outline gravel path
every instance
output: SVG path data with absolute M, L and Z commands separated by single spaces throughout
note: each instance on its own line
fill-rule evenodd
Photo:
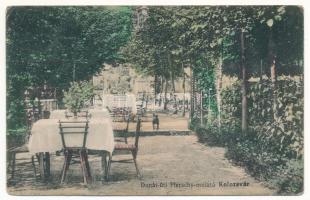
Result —
M 63 162 L 62 156 L 52 156 L 52 180 L 48 183 L 34 182 L 30 165 L 19 165 L 16 180 L 8 184 L 8 193 L 15 195 L 272 195 L 276 194 L 274 190 L 268 189 L 248 175 L 242 168 L 234 166 L 224 157 L 225 149 L 216 147 L 209 147 L 199 143 L 195 135 L 187 136 L 155 136 L 141 137 L 138 161 L 141 172 L 143 176 L 142 179 L 138 179 L 135 174 L 135 169 L 133 164 L 129 164 L 113 163 L 111 167 L 111 180 L 102 184 L 100 180 L 100 158 L 93 156 L 90 157 L 90 164 L 92 169 L 92 173 L 96 180 L 91 186 L 85 186 L 81 184 L 82 180 L 80 172 L 81 170 L 79 165 L 70 166 L 67 184 L 62 186 L 58 184 L 60 174 L 60 170 Z M 127 156 L 131 155 L 116 155 L 114 159 Z M 28 154 L 23 154 L 18 158 L 27 158 Z

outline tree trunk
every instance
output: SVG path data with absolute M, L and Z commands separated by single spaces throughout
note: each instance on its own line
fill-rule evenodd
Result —
M 277 90 L 276 92 L 277 88 L 277 83 L 276 68 L 276 64 L 275 59 L 274 57 L 271 61 L 271 78 L 272 86 L 273 102 L 273 115 L 274 121 L 277 117 Z
M 272 107 L 273 113 L 273 120 L 276 120 L 277 116 L 277 82 L 276 65 L 276 55 L 274 50 L 275 46 L 273 39 L 272 33 L 272 29 L 270 29 L 269 42 L 268 47 L 269 45 L 269 51 L 270 69 L 270 75 L 272 86 L 273 105 Z
M 172 71 L 171 77 L 172 85 L 172 90 L 174 94 L 175 92 L 175 79 L 174 74 Z
M 242 29 L 241 34 L 241 60 L 242 78 L 241 88 L 242 96 L 242 120 L 241 118 L 242 124 L 242 133 L 246 133 L 248 129 L 248 114 L 247 95 L 247 87 L 248 83 L 247 76 L 247 72 L 245 62 L 245 50 L 244 37 L 244 33 Z
M 154 79 L 154 96 L 156 97 L 158 90 L 158 75 L 155 74 Z
M 167 95 L 168 85 L 168 81 L 166 77 L 165 79 L 165 87 L 164 102 L 164 110 L 167 110 L 167 102 L 168 104 L 167 99 Z
M 203 110 L 203 92 L 201 89 L 200 94 L 200 124 L 202 127 L 204 122 L 203 117 L 203 113 L 204 115 Z
M 183 62 L 182 61 L 183 74 L 184 72 L 183 79 L 183 85 L 182 83 L 183 89 L 183 111 L 182 115 L 184 118 L 185 114 L 185 99 L 186 87 L 185 89 L 186 75 L 185 70 Z
M 220 128 L 221 126 L 221 98 L 222 82 L 222 58 L 220 58 L 218 63 L 216 67 L 216 98 L 217 102 L 218 116 L 218 124 Z
M 162 76 L 161 77 L 161 84 L 160 89 L 159 102 L 159 106 L 163 105 L 162 104 L 162 96 L 164 84 L 164 80 Z
M 171 73 L 171 77 L 172 91 L 173 96 L 170 95 L 170 101 L 172 98 L 174 102 L 173 104 L 174 110 L 175 108 L 174 114 L 177 114 L 177 103 L 175 93 L 175 78 L 173 70 Z
M 194 80 L 193 73 L 192 69 L 193 71 L 191 64 L 190 65 L 190 81 L 191 85 L 190 90 L 190 116 L 192 119 L 194 112 Z
M 165 78 L 161 77 L 161 82 L 160 93 L 163 93 L 164 83 L 164 79 Z
M 260 83 L 262 81 L 263 73 L 263 62 L 261 58 L 260 63 Z
M 169 51 L 168 54 L 168 62 L 170 73 L 171 84 L 172 88 L 172 92 L 169 93 L 171 94 L 173 93 L 174 95 L 175 91 L 175 79 L 174 72 L 175 74 L 174 70 L 171 60 L 171 55 Z M 172 97 L 170 94 L 170 101 L 172 98 Z
M 145 113 L 146 115 L 148 104 L 149 98 L 147 94 L 146 97 L 145 104 L 146 102 L 145 109 Z

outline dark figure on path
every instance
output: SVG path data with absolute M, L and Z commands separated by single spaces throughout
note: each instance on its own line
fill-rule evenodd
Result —
M 157 114 L 156 116 L 154 112 L 153 114 L 153 121 L 152 119 L 153 130 L 155 130 L 155 124 L 156 126 L 156 130 L 160 129 L 159 128 L 159 119 Z

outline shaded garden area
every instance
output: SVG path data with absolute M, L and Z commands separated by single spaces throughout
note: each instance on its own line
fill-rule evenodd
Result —
M 304 87 L 304 26 L 303 8 L 296 6 L 130 6 L 111 7 L 107 6 L 61 7 L 45 7 L 12 7 L 7 10 L 7 30 L 6 35 L 7 63 L 7 147 L 17 146 L 27 142 L 32 125 L 40 119 L 49 119 L 52 110 L 70 110 L 76 118 L 80 111 L 96 107 L 98 101 L 101 106 L 110 104 L 113 100 L 104 100 L 104 95 L 111 95 L 111 99 L 121 99 L 126 103 L 119 109 L 114 104 L 100 109 L 102 115 L 120 113 L 122 119 L 132 122 L 142 119 L 142 130 L 152 132 L 153 137 L 141 139 L 151 147 L 143 146 L 141 151 L 142 169 L 149 170 L 147 180 L 157 179 L 164 182 L 165 176 L 169 176 L 168 169 L 159 175 L 149 171 L 153 170 L 160 173 L 169 158 L 178 162 L 182 159 L 178 152 L 187 149 L 185 153 L 188 159 L 192 156 L 197 165 L 188 163 L 186 171 L 178 167 L 182 164 L 169 166 L 176 169 L 177 181 L 193 176 L 193 182 L 201 177 L 218 179 L 213 174 L 217 169 L 207 163 L 209 159 L 217 162 L 220 158 L 212 157 L 213 148 L 226 147 L 225 155 L 233 164 L 244 167 L 249 174 L 277 192 L 262 187 L 261 194 L 299 194 L 303 192 L 304 172 L 304 133 L 303 129 Z M 114 69 L 121 68 L 116 80 L 109 79 L 108 86 L 94 85 L 94 77 L 101 73 L 108 73 L 105 69 L 106 63 Z M 192 136 L 153 136 L 164 131 L 174 134 L 174 130 L 189 133 L 189 129 L 195 133 L 202 144 L 196 144 Z M 152 156 L 150 151 L 158 152 L 154 160 L 161 162 L 160 157 L 165 160 L 153 169 L 148 156 Z M 134 92 L 130 84 L 137 84 L 138 80 L 142 84 L 148 84 L 147 91 L 143 87 Z M 183 190 L 177 192 L 164 190 L 155 194 L 183 194 Z M 192 194 L 221 194 L 218 190 L 204 193 L 199 190 Z M 135 132 L 136 124 L 129 124 L 126 131 Z M 134 70 L 138 75 L 133 81 L 129 68 Z M 160 121 L 159 131 L 153 130 L 154 124 Z M 244 177 L 243 173 L 238 173 L 231 178 Z M 135 194 L 147 194 L 139 188 Z M 108 87 L 109 93 L 104 94 L 103 87 Z M 255 194 L 241 190 L 239 194 Z M 163 141 L 164 147 L 154 148 Z M 113 187 L 104 194 L 116 191 Z M 162 153 L 167 150 L 171 151 L 166 156 Z M 127 115 L 134 106 L 132 115 Z M 220 157 L 225 156 L 221 148 Z M 237 194 L 230 190 L 226 194 Z M 128 190 L 129 185 L 121 183 Z M 129 95 L 132 100 L 128 107 Z M 113 178 L 117 183 L 119 177 Z M 185 173 L 183 178 L 179 172 Z M 230 176 L 226 169 L 225 175 Z
M 243 7 L 237 6 L 195 7 L 148 7 L 146 18 L 134 36 L 126 53 L 130 55 L 130 62 L 167 81 L 173 80 L 175 75 L 182 76 L 184 67 L 189 67 L 191 71 L 191 106 L 190 117 L 192 130 L 196 131 L 202 142 L 227 147 L 227 156 L 235 162 L 245 167 L 257 178 L 279 188 L 279 192 L 288 193 L 299 193 L 303 191 L 303 9 L 296 6 L 274 6 L 268 7 L 254 6 Z M 143 58 L 136 52 L 143 52 Z

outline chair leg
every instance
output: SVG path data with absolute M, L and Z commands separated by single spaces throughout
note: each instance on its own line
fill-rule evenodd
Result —
M 126 132 L 124 138 L 125 136 L 125 144 L 128 144 L 127 138 L 127 134 Z
M 137 152 L 135 151 L 130 151 L 132 152 L 133 160 L 135 165 L 136 171 L 138 177 L 141 178 L 141 176 L 138 166 L 136 158 L 137 156 Z
M 6 162 L 7 166 L 7 174 L 10 174 L 11 175 L 12 161 L 12 152 L 7 152 L 7 164 Z
M 91 183 L 92 181 L 91 173 L 90 168 L 89 162 L 88 159 L 88 155 L 86 151 L 83 151 L 85 162 L 86 171 L 87 179 L 87 183 Z
M 64 162 L 61 175 L 61 179 L 60 184 L 63 184 L 66 174 L 66 169 L 68 158 L 68 152 L 64 152 Z
M 35 154 L 35 155 L 39 163 L 40 163 L 40 158 L 38 153 Z
M 83 152 L 81 151 L 79 152 L 80 158 L 80 163 L 82 171 L 83 176 L 84 184 L 87 184 L 87 177 L 86 172 L 86 168 Z
M 11 157 L 12 155 L 11 161 L 8 161 L 13 163 L 11 165 L 12 169 L 11 174 L 11 178 L 12 180 L 15 176 L 16 162 L 16 152 L 12 152 Z M 36 172 L 36 168 L 35 163 L 34 156 L 31 156 L 31 161 L 33 169 L 35 180 L 37 180 Z
M 34 173 L 35 180 L 37 180 L 36 172 L 36 168 L 34 158 L 34 156 L 31 156 L 31 160 Z
M 61 184 L 63 184 L 66 177 L 66 174 L 69 168 L 70 162 L 71 162 L 72 154 L 70 151 L 66 151 L 68 152 L 64 152 L 65 156 L 65 159 L 62 172 L 61 179 Z
M 16 157 L 16 153 L 14 152 L 12 152 L 12 164 L 11 179 L 15 178 L 14 177 L 15 173 Z

